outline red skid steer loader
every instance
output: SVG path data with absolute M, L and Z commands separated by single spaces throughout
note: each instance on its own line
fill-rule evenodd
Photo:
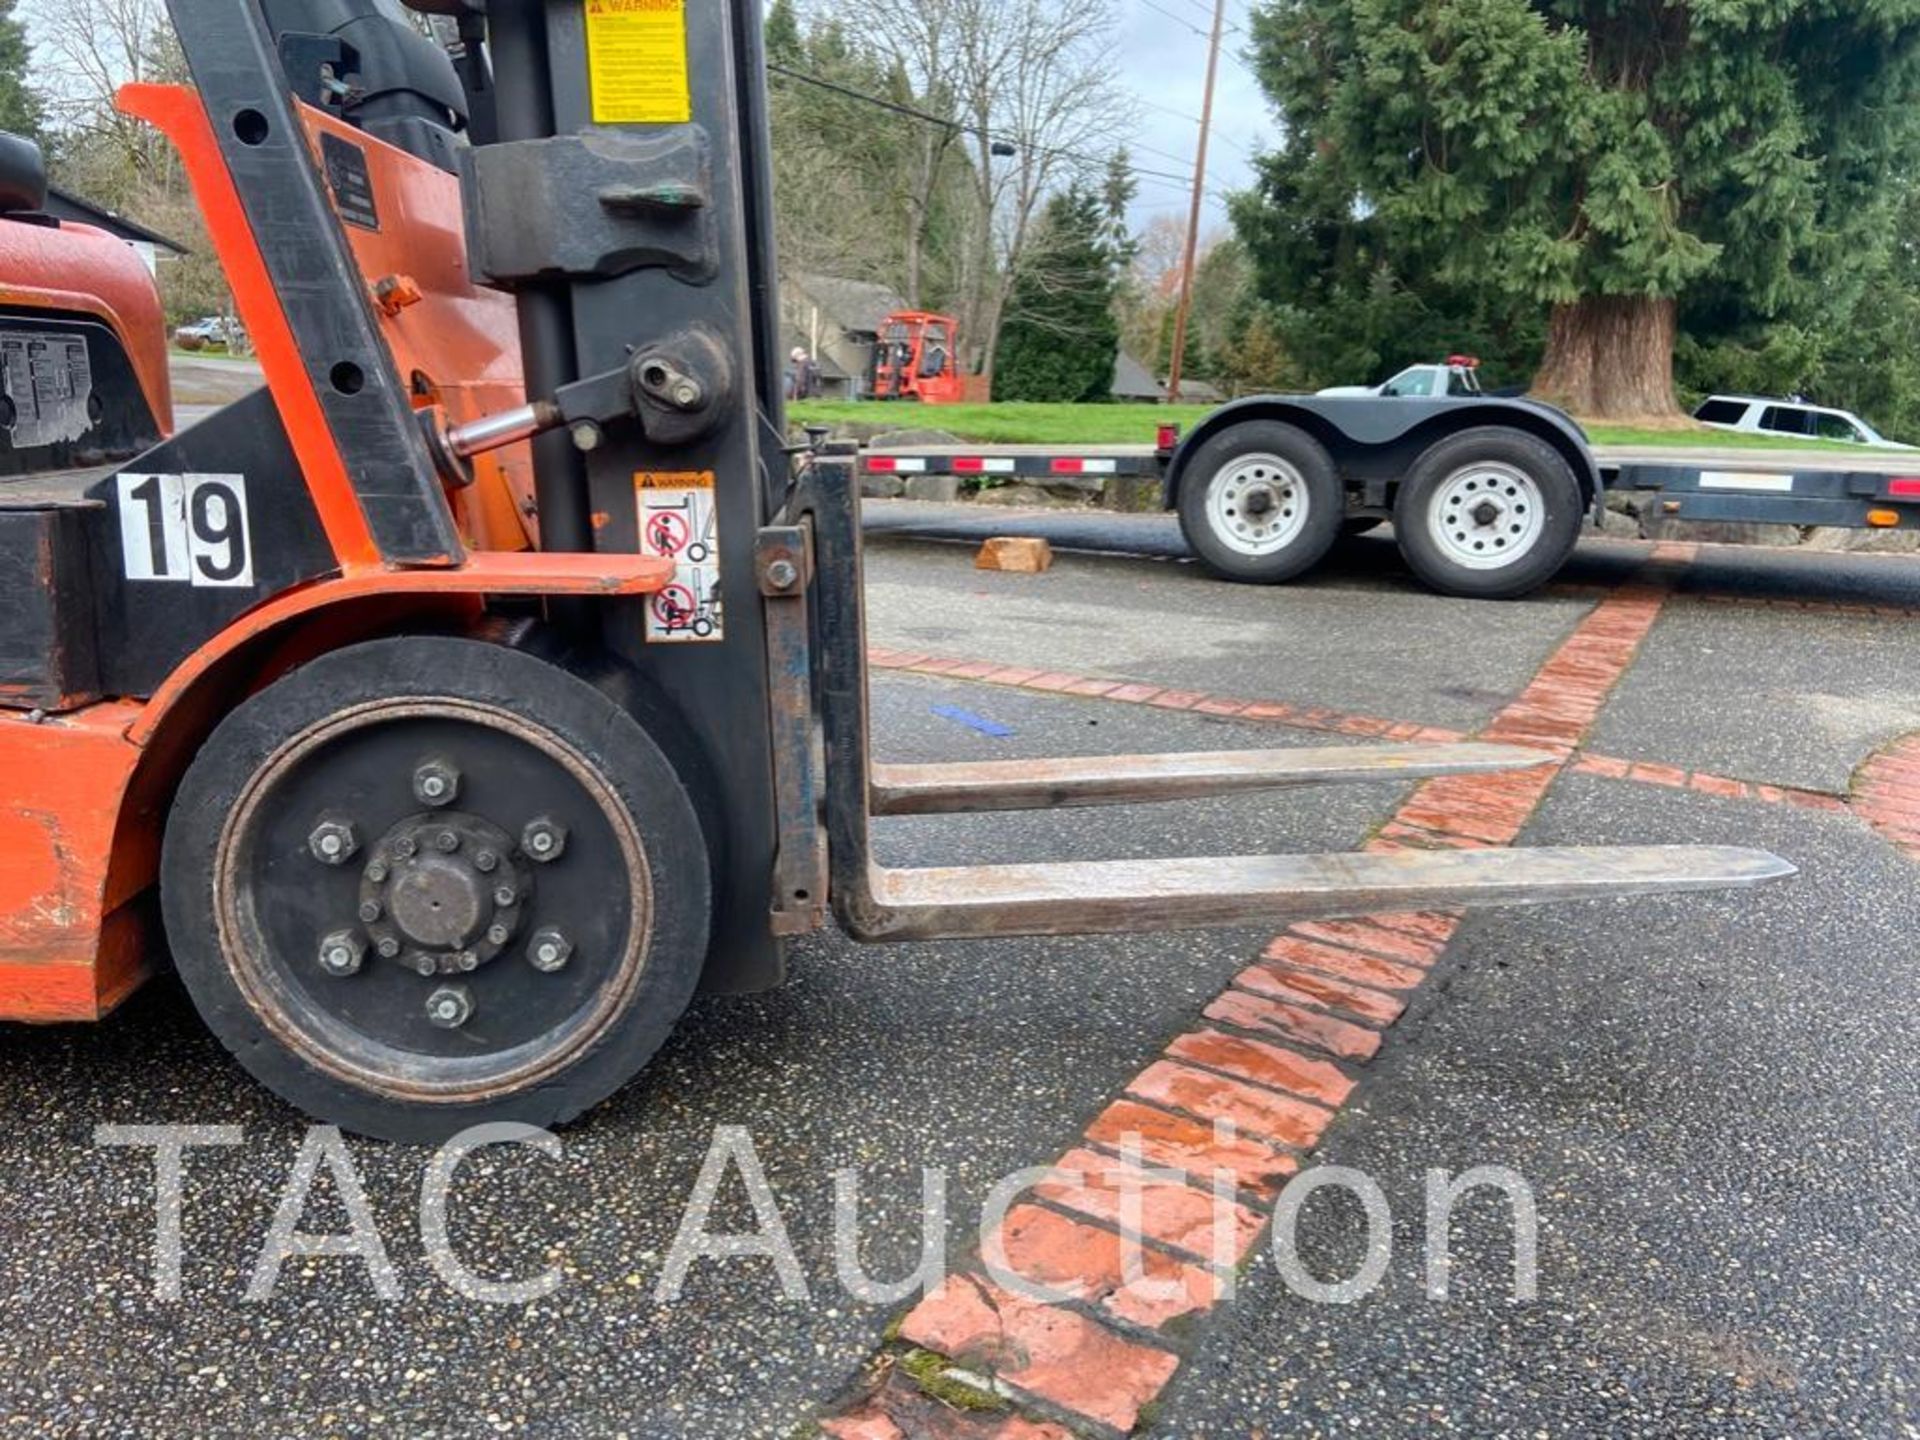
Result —
M 1791 868 L 1762 851 L 1704 847 L 1311 855 L 891 870 L 869 845 L 873 816 L 1121 802 L 1538 764 L 1537 752 L 1473 744 L 922 766 L 869 764 L 857 490 L 848 455 L 785 446 L 758 7 L 743 0 L 418 0 L 458 45 L 436 46 L 388 0 L 171 0 L 194 87 L 131 86 L 120 100 L 179 148 L 268 386 L 141 452 L 8 481 L 0 495 L 0 771 L 0 1016 L 41 1021 L 101 1017 L 169 953 L 203 1019 L 254 1076 L 306 1111 L 368 1134 L 427 1141 L 481 1120 L 561 1121 L 595 1104 L 648 1061 L 698 986 L 737 992 L 778 983 L 787 939 L 835 919 L 860 941 L 1129 930 L 1752 884 Z

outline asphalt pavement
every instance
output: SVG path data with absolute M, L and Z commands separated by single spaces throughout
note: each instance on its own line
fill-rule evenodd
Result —
M 270 1299 L 244 1296 L 307 1125 L 252 1083 L 199 1027 L 176 984 L 158 981 L 104 1023 L 0 1033 L 0 1234 L 0 1410 L 22 1434 L 794 1437 L 869 1371 L 903 1305 L 855 1300 L 834 1281 L 830 1172 L 858 1167 L 863 1262 L 882 1278 L 907 1272 L 918 1254 L 922 1168 L 944 1169 L 953 1250 L 967 1247 L 982 1198 L 1003 1173 L 1051 1160 L 1261 950 L 1270 928 L 864 949 L 828 934 L 795 945 L 790 985 L 761 997 L 702 997 L 641 1079 L 562 1135 L 562 1158 L 484 1151 L 460 1171 L 451 1235 L 466 1264 L 495 1279 L 560 1267 L 560 1288 L 529 1305 L 462 1299 L 426 1263 L 418 1214 L 425 1156 L 374 1142 L 345 1142 L 396 1270 L 400 1299 L 381 1299 L 354 1258 L 290 1260 Z M 1851 814 L 1565 772 L 1520 842 L 1716 841 L 1770 847 L 1803 867 L 1799 878 L 1764 890 L 1470 914 L 1314 1157 L 1376 1176 L 1391 1205 L 1395 1255 L 1377 1292 L 1348 1307 L 1300 1299 L 1261 1252 L 1236 1295 L 1182 1337 L 1184 1363 L 1141 1427 L 1148 1436 L 1421 1435 L 1912 1435 L 1917 1374 L 1911 942 L 1920 913 L 1916 863 Z M 1144 542 L 1160 519 L 1089 517 L 1111 533 L 1038 577 L 978 572 L 962 543 L 875 535 L 868 553 L 873 639 L 891 649 L 1472 731 L 1490 722 L 1619 583 L 1646 563 L 1649 546 L 1588 540 L 1554 592 L 1512 605 L 1439 600 L 1409 585 L 1388 542 L 1366 536 L 1305 583 L 1277 590 L 1223 585 Z M 1673 594 L 1585 743 L 1599 753 L 1838 793 L 1862 758 L 1920 723 L 1904 608 L 1920 602 L 1914 561 L 1705 548 L 1675 574 Z M 1378 784 L 1163 806 L 884 822 L 882 857 L 914 864 L 1353 848 L 1397 809 L 1408 787 Z M 891 670 L 874 676 L 874 730 L 882 759 L 923 760 L 1346 742 L 1319 729 Z M 745 1128 L 790 1235 L 809 1294 L 787 1297 L 765 1259 L 699 1262 L 677 1303 L 654 1296 L 677 1227 L 719 1126 Z M 1510 1227 L 1499 1204 L 1463 1200 L 1454 1226 L 1452 1298 L 1423 1294 L 1424 1172 L 1504 1165 L 1529 1186 L 1540 1212 L 1538 1298 L 1509 1299 Z M 153 1296 L 153 1161 L 93 1143 L 98 1124 L 240 1126 L 237 1145 L 194 1151 L 187 1167 L 180 1301 Z M 1301 1257 L 1321 1277 L 1352 1269 L 1361 1231 L 1351 1203 L 1321 1194 L 1297 1230 Z M 324 1175 L 301 1228 L 344 1231 L 348 1212 Z M 730 1179 L 709 1228 L 750 1229 L 749 1196 Z

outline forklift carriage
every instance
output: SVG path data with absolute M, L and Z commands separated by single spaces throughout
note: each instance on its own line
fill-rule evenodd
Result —
M 1347 780 L 1410 778 L 1551 763 L 1543 752 L 1476 743 L 938 765 L 870 764 L 857 488 L 850 454 L 786 445 L 758 7 L 744 0 L 422 1 L 454 52 L 426 40 L 388 0 L 170 0 L 194 87 L 128 86 L 120 105 L 164 132 L 180 152 L 268 386 L 130 458 L 0 484 L 0 753 L 9 796 L 0 848 L 0 1017 L 45 1022 L 103 1017 L 169 952 L 199 1013 L 250 1072 L 309 1113 L 369 1134 L 425 1141 L 485 1119 L 552 1124 L 595 1104 L 646 1064 L 698 986 L 737 993 L 779 983 L 788 941 L 827 920 L 865 941 L 1115 931 L 1744 885 L 1791 871 L 1756 849 L 1678 847 L 1236 857 L 890 870 L 873 857 L 873 816 L 1150 801 Z

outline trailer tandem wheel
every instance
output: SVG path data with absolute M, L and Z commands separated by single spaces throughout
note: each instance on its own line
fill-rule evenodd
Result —
M 355 1131 L 406 1141 L 435 1141 L 474 1123 L 508 1120 L 546 1126 L 576 1116 L 634 1075 L 660 1046 L 692 995 L 706 952 L 711 905 L 707 855 L 692 804 L 672 765 L 637 721 L 584 679 L 527 653 L 468 638 L 408 637 L 360 644 L 325 655 L 270 685 L 230 713 L 194 759 L 170 814 L 161 872 L 169 946 L 197 1009 L 246 1069 L 297 1107 Z
M 1222 578 L 1251 583 L 1277 583 L 1297 577 L 1319 562 L 1341 533 L 1346 501 L 1335 466 L 1324 447 L 1303 429 L 1275 420 L 1254 420 L 1236 424 L 1207 439 L 1185 466 L 1176 500 L 1181 528 L 1190 547 L 1208 570 Z
M 1479 426 L 1439 440 L 1417 458 L 1399 488 L 1394 507 L 1394 533 L 1405 561 L 1423 583 L 1442 594 L 1471 598 L 1512 599 L 1536 589 L 1557 574 L 1577 542 L 1584 507 L 1580 484 L 1563 456 L 1539 437 L 1508 426 Z

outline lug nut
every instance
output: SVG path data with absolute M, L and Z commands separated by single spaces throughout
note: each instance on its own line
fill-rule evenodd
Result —
M 518 896 L 516 889 L 511 885 L 502 884 L 493 893 L 494 902 L 499 906 L 511 906 L 517 902 Z
M 490 849 L 481 849 L 474 854 L 473 861 L 476 869 L 483 873 L 490 873 L 498 867 L 498 855 Z
M 366 878 L 374 884 L 381 884 L 387 880 L 389 873 L 389 866 L 384 859 L 376 858 L 368 863 L 365 872 Z
M 441 759 L 431 759 L 418 766 L 413 777 L 413 791 L 415 798 L 424 804 L 437 807 L 452 803 L 457 796 L 460 780 L 460 772 L 451 762 Z
M 319 964 L 327 974 L 338 977 L 352 976 L 361 969 L 364 956 L 364 944 L 356 933 L 349 931 L 335 931 L 322 938 L 319 949 Z
M 465 1023 L 473 1013 L 474 1003 L 470 990 L 463 984 L 442 985 L 430 994 L 426 1003 L 427 1019 L 437 1027 L 447 1029 L 457 1028 Z
M 392 847 L 396 855 L 403 859 L 410 859 L 416 854 L 417 844 L 411 836 L 403 835 L 395 838 Z
M 381 917 L 382 907 L 378 899 L 368 899 L 361 902 L 358 911 L 359 919 L 365 923 L 371 923 L 376 921 Z
M 413 965 L 418 974 L 424 976 L 434 976 L 438 971 L 438 963 L 432 955 L 421 953 L 414 958 Z
M 396 937 L 386 936 L 379 939 L 376 944 L 377 953 L 384 959 L 393 959 L 399 955 L 402 947 L 400 942 Z
M 558 858 L 564 852 L 567 836 L 565 827 L 550 818 L 540 817 L 529 822 L 523 829 L 520 846 L 530 858 L 541 864 Z
M 351 822 L 327 820 L 317 825 L 309 837 L 309 848 L 315 858 L 326 864 L 339 865 L 349 859 L 359 848 L 358 834 Z
M 553 973 L 565 967 L 573 951 L 572 944 L 559 928 L 548 926 L 537 930 L 528 942 L 527 959 L 537 969 L 546 973 Z
M 434 840 L 435 848 L 444 853 L 452 853 L 458 849 L 460 842 L 458 834 L 451 830 L 442 830 L 435 835 Z
M 487 938 L 490 943 L 496 945 L 503 945 L 510 937 L 510 930 L 505 924 L 493 923 L 487 931 Z

